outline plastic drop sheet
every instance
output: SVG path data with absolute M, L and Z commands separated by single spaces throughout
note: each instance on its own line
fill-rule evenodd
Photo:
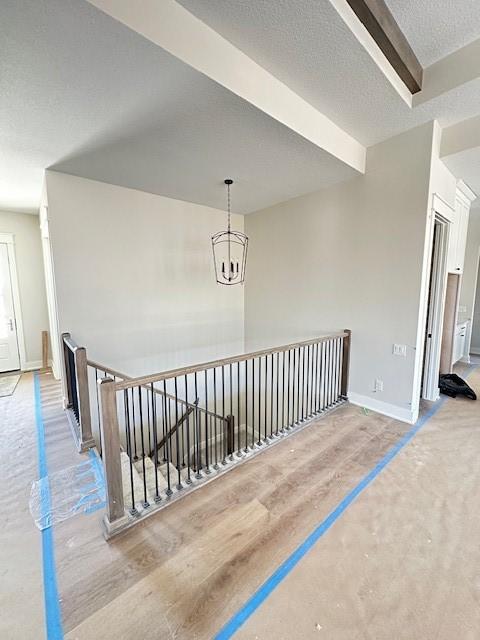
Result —
M 97 457 L 48 475 L 33 483 L 30 494 L 29 507 L 36 526 L 41 530 L 68 519 L 80 513 L 87 513 L 101 507 L 105 502 L 105 487 L 102 467 Z

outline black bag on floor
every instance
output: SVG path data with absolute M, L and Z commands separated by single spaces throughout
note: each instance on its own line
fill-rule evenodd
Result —
M 473 400 L 477 399 L 476 393 L 473 390 L 462 378 L 455 374 L 442 374 L 439 379 L 439 384 L 440 392 L 450 397 L 456 398 L 459 395 L 463 395 Z

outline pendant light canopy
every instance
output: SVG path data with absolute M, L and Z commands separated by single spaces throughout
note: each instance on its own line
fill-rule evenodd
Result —
M 224 182 L 227 188 L 227 198 L 228 222 L 227 231 L 219 232 L 212 236 L 212 244 L 216 278 L 217 283 L 227 285 L 243 284 L 245 279 L 245 275 L 248 241 L 248 237 L 244 234 L 240 232 L 231 230 L 230 188 L 233 183 L 232 179 L 225 179 Z

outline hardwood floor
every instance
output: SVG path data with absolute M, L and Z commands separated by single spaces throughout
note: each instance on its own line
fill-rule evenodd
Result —
M 56 565 L 65 634 L 68 640 L 151 639 L 205 639 L 214 637 L 219 629 L 411 426 L 347 404 L 314 424 L 107 543 L 101 534 L 102 511 L 79 515 L 54 527 Z M 408 446 L 360 497 L 236 634 L 245 638 L 314 638 L 323 637 L 342 640 L 349 638 L 474 638 L 472 629 L 477 620 L 480 595 L 475 576 L 480 574 L 480 562 L 475 547 L 476 499 L 480 468 L 477 462 L 480 445 L 479 415 L 476 403 L 449 399 Z M 49 472 L 80 462 L 61 403 L 60 385 L 49 375 L 40 376 Z M 448 636 L 432 621 L 447 611 L 457 620 L 448 601 L 456 562 L 466 582 L 454 581 L 460 595 L 454 599 L 465 635 Z M 31 428 L 31 379 L 23 377 L 15 405 L 21 405 L 25 424 Z M 19 550 L 39 572 L 38 531 L 34 530 L 37 551 Z M 22 619 L 28 633 L 1 637 L 39 638 L 40 610 L 37 614 L 37 636 Z M 30 582 L 33 603 L 41 596 L 41 580 Z M 437 614 L 426 611 L 429 593 Z M 31 531 L 33 525 L 24 514 L 23 527 Z M 471 379 L 479 387 L 480 374 L 475 372 Z M 19 591 L 12 578 L 8 588 Z M 34 441 L 27 443 L 33 457 Z M 455 495 L 462 503 L 455 507 Z
M 140 629 L 143 638 L 210 638 L 278 565 L 408 428 L 408 425 L 346 405 L 303 431 L 179 502 L 107 544 L 100 536 L 100 514 L 75 518 L 58 526 L 55 533 L 59 584 L 65 628 L 68 639 L 96 638 L 100 628 L 103 638 L 129 638 Z

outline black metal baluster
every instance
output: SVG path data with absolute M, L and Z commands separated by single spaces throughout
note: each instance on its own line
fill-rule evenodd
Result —
M 281 396 L 282 412 L 281 431 L 283 434 L 285 423 L 285 363 L 286 353 L 284 350 L 282 353 L 282 391 Z
M 177 377 L 174 378 L 175 412 L 175 433 L 176 455 L 177 479 L 177 483 L 176 488 L 180 491 L 183 487 L 181 481 L 181 456 L 180 449 L 179 426 L 178 403 L 178 392 Z
M 291 377 L 291 351 L 289 348 L 288 352 L 287 381 L 287 423 L 284 428 L 288 428 L 290 424 L 290 399 Z
M 139 385 L 138 390 L 138 400 L 139 418 L 140 434 L 142 453 L 143 486 L 144 498 L 143 507 L 146 508 L 150 505 L 149 504 L 147 497 L 146 470 L 145 459 L 144 425 L 143 422 L 143 412 L 142 401 L 141 388 Z
M 301 366 L 300 362 L 301 358 L 301 350 L 299 346 L 298 348 L 297 365 L 297 425 L 300 421 L 300 370 Z
M 310 414 L 313 416 L 315 413 L 315 402 L 316 380 L 316 370 L 315 366 L 316 362 L 316 344 L 313 344 L 311 351 L 312 355 L 311 368 L 311 387 L 310 410 Z
M 134 460 L 136 461 L 138 460 L 137 449 L 137 443 L 136 426 L 135 411 L 134 394 L 134 390 L 132 386 L 131 391 L 132 415 L 133 427 L 134 449 Z
M 146 396 L 147 414 L 148 436 L 148 452 L 152 452 L 151 443 L 151 422 L 150 409 L 150 405 L 148 397 L 149 391 L 148 386 L 146 389 Z
M 214 409 L 215 419 L 214 417 L 215 442 L 214 446 L 215 450 L 215 460 L 214 469 L 219 469 L 218 460 L 218 437 L 217 424 L 218 420 L 217 415 L 217 394 L 216 371 L 216 367 L 213 370 L 213 389 Z
M 273 413 L 274 401 L 274 359 L 273 352 L 270 356 L 271 373 L 270 384 L 270 437 L 273 438 L 273 419 L 274 411 Z
M 307 383 L 306 396 L 307 396 L 305 409 L 305 413 L 307 417 L 307 418 L 311 415 L 310 406 L 310 346 L 312 345 L 307 345 Z
M 258 359 L 258 379 L 259 377 L 258 386 L 258 441 L 257 443 L 260 447 L 262 443 L 261 440 L 261 355 Z
M 248 451 L 248 360 L 245 360 L 245 448 L 244 450 L 246 454 Z
M 171 446 L 168 428 L 169 426 L 167 414 L 167 403 L 166 386 L 166 382 L 167 381 L 163 380 L 163 421 L 164 443 L 164 460 L 166 460 L 167 478 L 167 486 L 166 495 L 168 496 L 172 495 L 173 492 L 171 488 L 170 471 L 170 446 Z M 170 401 L 168 401 L 168 408 L 170 404 Z
M 268 396 L 268 357 L 269 356 L 265 355 L 265 374 L 264 397 L 264 440 L 265 444 L 268 440 L 267 435 L 267 418 Z
M 130 513 L 133 515 L 139 515 L 135 505 L 135 494 L 134 490 L 133 469 L 133 462 L 131 454 L 132 450 L 131 434 L 130 413 L 129 403 L 128 396 L 128 388 L 124 392 L 124 403 L 126 407 L 126 427 L 128 435 L 128 443 L 127 448 L 130 453 L 129 456 L 130 480 L 131 498 L 131 504 Z
M 197 479 L 201 479 L 201 465 L 200 439 L 201 429 L 199 408 L 198 383 L 197 371 L 194 374 L 195 402 L 196 407 L 195 414 L 195 437 L 196 463 L 195 476 Z
M 157 419 L 157 395 L 155 391 L 153 383 L 151 383 L 151 398 L 152 404 L 151 408 L 152 420 L 152 425 L 153 427 L 152 432 L 154 451 L 155 480 L 155 496 L 154 498 L 155 502 L 160 502 L 161 500 L 159 489 L 158 478 L 158 442 Z
M 187 426 L 186 429 L 187 451 L 187 475 L 186 484 L 192 484 L 191 473 L 191 468 L 190 435 L 190 406 L 188 398 L 188 375 L 184 376 L 185 393 L 186 403 L 187 401 L 186 410 L 186 422 Z
M 97 415 L 97 419 L 99 438 L 99 449 L 100 457 L 102 454 L 102 432 L 100 422 L 101 421 L 100 414 L 100 406 L 99 401 L 98 382 L 97 384 L 98 376 L 98 371 L 95 367 L 95 389 L 96 395 Z
M 230 398 L 230 416 L 233 416 L 233 373 L 232 362 L 229 365 L 229 376 Z M 230 458 L 233 462 L 234 438 L 234 431 L 231 437 L 229 433 L 228 437 L 229 447 L 231 446 Z
M 280 353 L 281 352 L 277 351 L 276 366 L 276 425 L 275 434 L 277 437 L 279 432 L 280 412 L 280 407 L 279 403 L 280 395 L 280 376 L 279 372 L 280 366 Z
M 208 421 L 208 370 L 205 370 L 205 457 L 206 473 L 208 474 L 211 472 L 210 467 L 209 444 Z
M 241 423 L 240 410 L 241 412 L 240 388 L 240 363 L 238 360 L 237 365 L 237 409 L 238 413 L 237 424 L 237 455 L 241 457 L 241 444 L 240 440 L 241 436 L 241 431 L 240 427 Z
M 253 450 L 255 443 L 255 365 L 255 360 L 256 359 L 252 358 L 252 441 L 251 446 Z
M 227 450 L 227 439 L 228 435 L 226 431 L 226 423 L 223 419 L 222 424 L 222 443 L 223 455 L 222 464 L 224 465 L 226 464 Z M 225 419 L 226 418 L 225 413 L 225 374 L 224 370 L 226 366 L 222 365 L 222 417 Z

